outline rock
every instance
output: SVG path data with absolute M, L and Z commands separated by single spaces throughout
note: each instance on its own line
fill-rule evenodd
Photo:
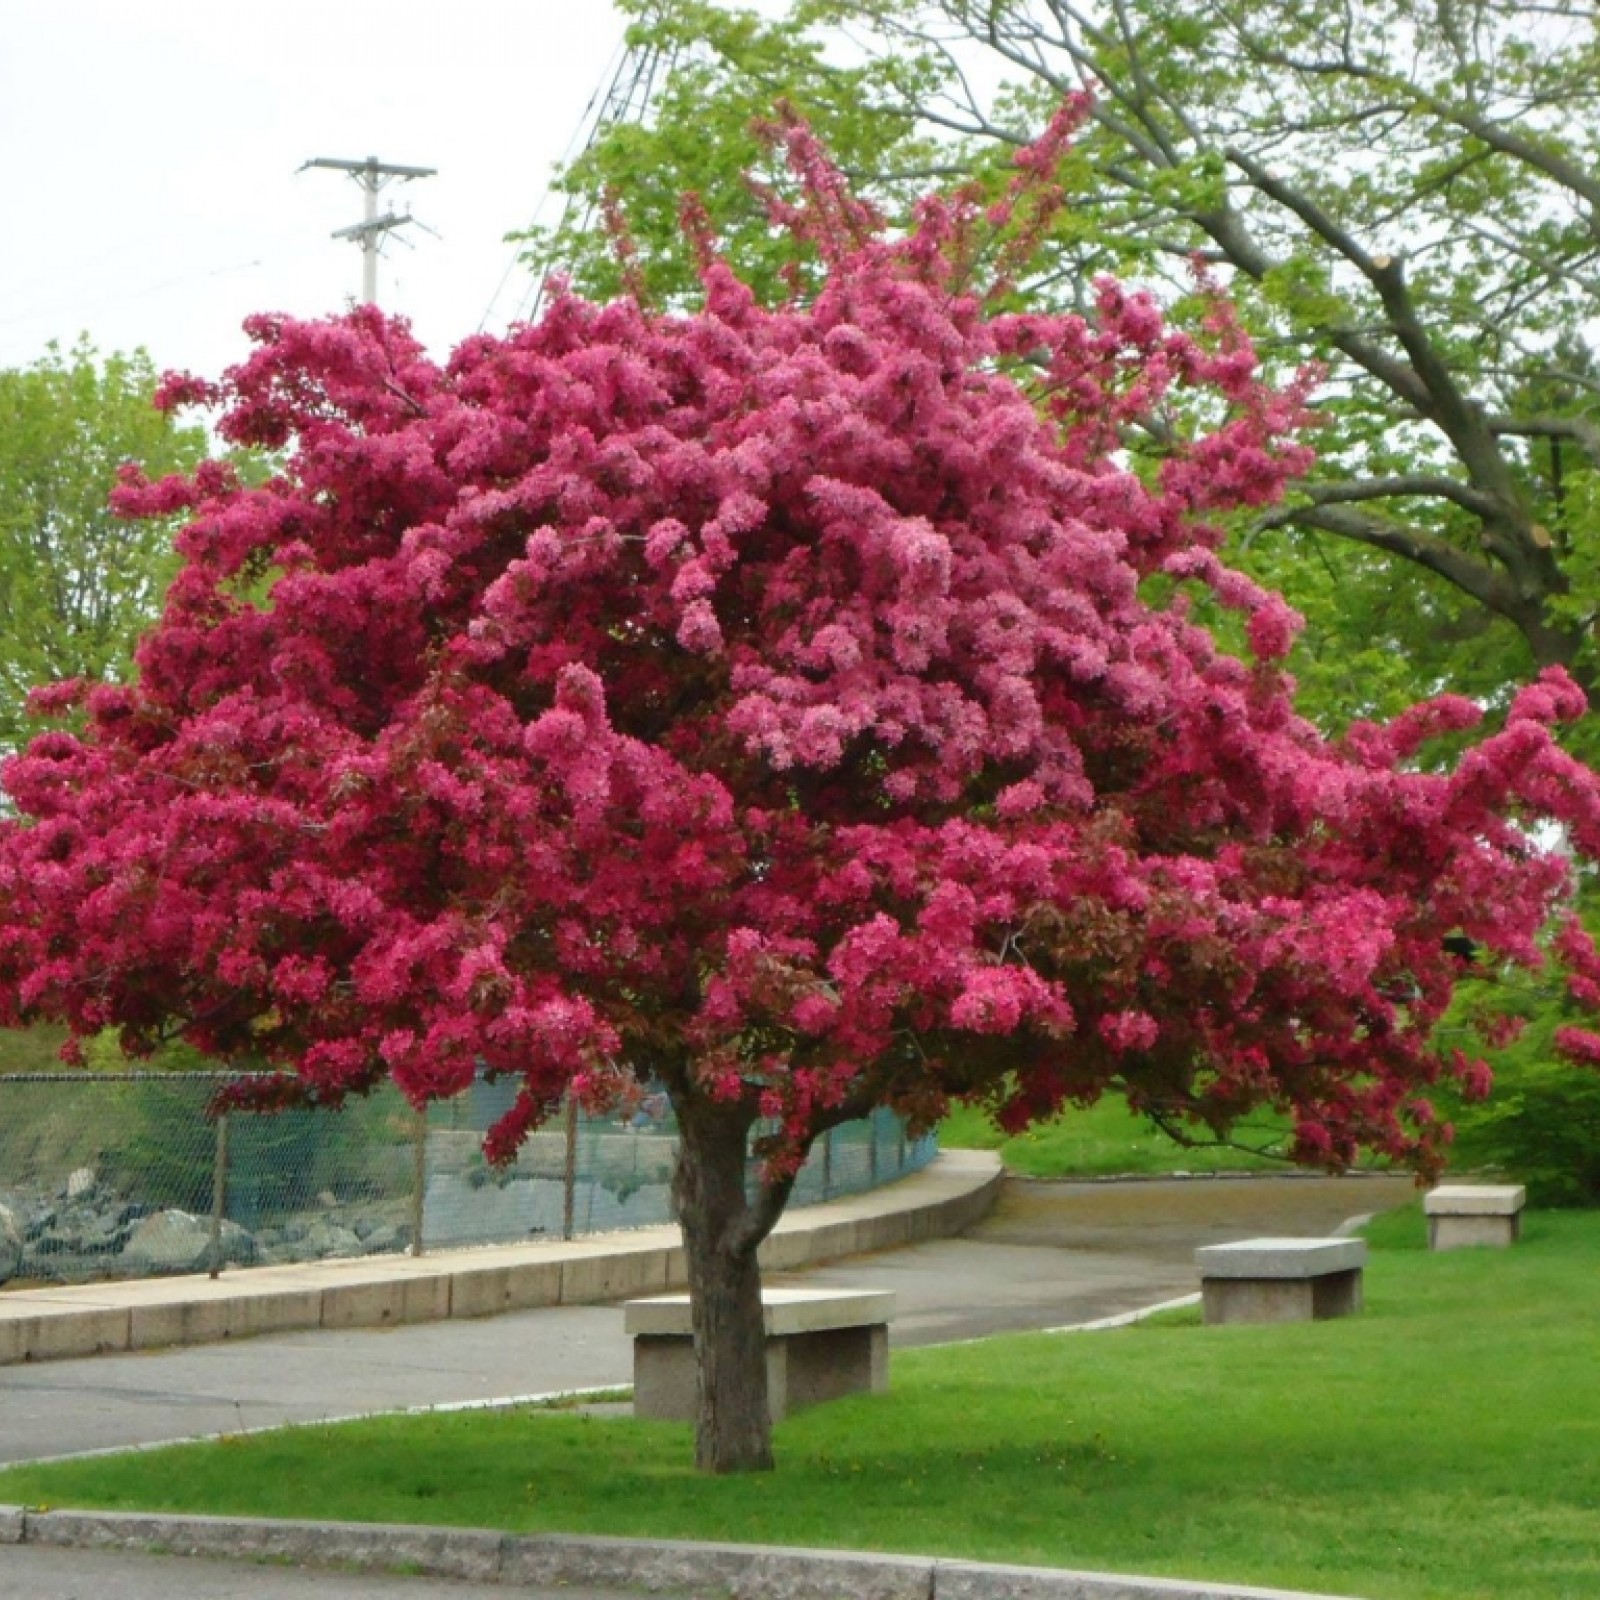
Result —
M 20 1275 L 25 1252 L 24 1227 L 17 1214 L 9 1207 L 0 1203 L 0 1283 Z
M 58 1214 L 54 1225 L 37 1239 L 36 1248 L 41 1254 L 67 1254 L 83 1256 L 113 1254 L 122 1250 L 132 1229 L 118 1221 L 116 1210 L 102 1211 L 86 1207 L 74 1207 L 69 1211 Z
M 83 1167 L 73 1171 L 67 1179 L 63 1195 L 70 1201 L 81 1200 L 93 1195 L 98 1186 L 98 1176 L 94 1169 L 89 1167 Z
M 123 1258 L 133 1270 L 182 1273 L 208 1270 L 211 1264 L 211 1220 L 178 1210 L 167 1210 L 145 1217 L 132 1228 L 122 1251 Z M 224 1263 L 247 1264 L 255 1259 L 255 1244 L 251 1235 L 237 1224 L 223 1220 L 220 1232 L 220 1253 Z
M 337 1257 L 358 1256 L 364 1253 L 362 1242 L 353 1231 L 325 1219 L 317 1219 L 309 1228 L 302 1247 L 308 1254 L 318 1257 Z
M 41 1255 L 76 1255 L 113 1253 L 121 1248 L 130 1231 L 118 1223 L 114 1213 L 102 1212 L 91 1207 L 75 1206 L 56 1213 L 50 1226 L 34 1234 L 31 1243 L 35 1253 Z

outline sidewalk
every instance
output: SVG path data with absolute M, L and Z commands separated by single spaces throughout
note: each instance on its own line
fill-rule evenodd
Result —
M 675 1224 L 563 1241 L 230 1270 L 216 1280 L 200 1275 L 91 1284 L 0 1293 L 0 1365 L 196 1344 L 300 1330 L 393 1326 L 551 1306 L 591 1304 L 685 1287 L 683 1252 Z M 943 1152 L 923 1171 L 876 1190 L 787 1213 L 761 1250 L 761 1266 L 771 1273 L 957 1234 L 986 1214 L 1000 1190 L 999 1157 L 987 1152 Z

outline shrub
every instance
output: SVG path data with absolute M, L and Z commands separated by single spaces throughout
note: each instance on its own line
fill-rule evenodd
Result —
M 1456 1094 L 1440 1094 L 1441 1110 L 1456 1123 L 1457 1135 L 1451 1165 L 1458 1170 L 1489 1169 L 1527 1186 L 1530 1205 L 1541 1207 L 1600 1207 L 1600 1071 L 1559 1061 L 1554 1048 L 1554 1033 L 1567 1019 L 1564 1007 L 1546 1000 L 1541 1006 L 1533 1001 L 1519 1008 L 1529 1016 L 1523 1034 L 1514 1044 L 1487 1054 L 1494 1071 L 1494 1086 L 1487 1101 L 1467 1104 Z

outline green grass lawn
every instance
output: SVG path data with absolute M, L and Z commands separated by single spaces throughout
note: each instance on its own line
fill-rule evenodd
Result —
M 1416 1212 L 1379 1222 L 1362 1317 L 1320 1324 L 1205 1329 L 1191 1317 L 1109 1333 L 1023 1336 L 895 1354 L 892 1391 L 803 1412 L 777 1429 L 777 1474 L 715 1481 L 692 1473 L 688 1427 L 558 1412 L 467 1413 L 308 1429 L 0 1474 L 0 1502 L 370 1520 L 877 1549 L 1251 1582 L 1389 1600 L 1594 1600 L 1600 1577 L 1600 1214 L 1534 1214 L 1516 1250 L 1426 1253 Z
M 1288 1162 L 1234 1148 L 1183 1146 L 1128 1109 L 1121 1097 L 1112 1095 L 1086 1109 L 1069 1108 L 1054 1119 L 1013 1138 L 996 1127 L 982 1110 L 959 1106 L 939 1125 L 941 1147 L 999 1150 L 1007 1170 L 1028 1177 L 1089 1177 L 1132 1174 L 1212 1173 L 1222 1171 L 1288 1171 Z M 1287 1121 L 1262 1116 L 1236 1131 L 1239 1143 L 1266 1149 L 1283 1142 L 1288 1131 Z

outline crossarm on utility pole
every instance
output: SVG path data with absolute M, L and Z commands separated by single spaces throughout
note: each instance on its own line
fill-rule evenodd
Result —
M 376 268 L 379 245 L 385 234 L 412 221 L 410 215 L 389 211 L 380 216 L 377 211 L 377 193 L 391 180 L 409 181 L 436 175 L 437 169 L 381 162 L 375 155 L 361 160 L 334 158 L 313 158 L 305 161 L 299 171 L 315 168 L 342 171 L 354 178 L 363 191 L 363 217 L 361 222 L 335 231 L 331 237 L 353 239 L 360 243 L 363 257 L 362 302 L 375 305 L 377 295 Z

